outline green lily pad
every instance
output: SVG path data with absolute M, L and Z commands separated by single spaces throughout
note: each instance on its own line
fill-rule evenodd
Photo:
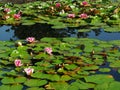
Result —
M 67 81 L 71 80 L 71 77 L 67 75 L 62 75 L 60 79 L 60 81 Z
M 120 67 L 120 61 L 118 60 L 115 61 L 111 63 L 110 62 L 110 67 Z
M 12 85 L 10 88 L 10 90 L 22 90 L 23 89 L 23 85 L 17 84 L 19 85 Z
M 86 83 L 82 81 L 78 80 L 74 81 L 76 82 L 71 83 L 71 87 L 72 86 L 79 88 L 76 90 L 88 90 L 90 88 L 94 88 L 95 86 L 95 84 L 90 83 Z
M 89 29 L 79 29 L 78 32 L 89 32 L 91 30 Z
M 109 83 L 104 83 L 96 85 L 97 86 L 93 89 L 96 90 L 109 90 L 108 87 L 109 87 Z
M 63 82 L 50 82 L 49 85 L 51 86 L 46 89 L 50 89 L 61 90 L 62 87 L 62 90 L 68 90 L 69 85 L 67 83 Z
M 109 85 L 109 86 L 108 90 L 114 90 L 112 89 L 119 90 L 120 88 L 120 82 L 114 81 L 113 83 L 112 81 Z
M 28 88 L 25 90 L 46 90 L 44 88 L 34 87 L 30 87 L 32 88 Z
M 68 70 L 73 70 L 78 67 L 76 66 L 78 65 L 73 64 L 69 65 L 71 64 L 67 65 L 69 64 L 65 65 L 65 68 Z
M 113 76 L 109 75 L 100 74 L 96 75 L 87 76 L 84 78 L 86 82 L 90 82 L 98 84 L 101 84 L 106 82 L 106 83 L 114 81 L 114 80 Z
M 4 78 L 0 81 L 4 84 L 12 84 L 16 83 L 14 79 L 15 78 L 10 77 L 6 77 Z
M 110 72 L 110 68 L 100 68 L 99 71 L 102 72 Z
M 10 90 L 10 85 L 1 85 L 0 88 L 0 90 Z
M 38 80 L 34 79 L 29 79 L 31 80 L 27 80 L 24 84 L 27 86 L 32 87 L 43 86 L 48 83 L 47 82 L 46 80 L 42 80 L 36 79 Z
M 99 69 L 99 66 L 93 65 L 89 66 L 86 66 L 81 69 L 85 70 L 95 70 Z
M 15 82 L 18 83 L 23 83 L 27 80 L 26 77 L 17 77 L 16 79 L 15 77 Z

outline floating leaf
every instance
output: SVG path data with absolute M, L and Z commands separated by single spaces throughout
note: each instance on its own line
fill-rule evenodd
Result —
M 38 80 L 34 79 L 29 79 L 31 80 L 27 80 L 24 84 L 27 86 L 32 87 L 42 86 L 48 83 L 47 82 L 46 80 L 42 80 L 36 79 Z
M 17 84 L 19 85 L 12 85 L 10 88 L 10 90 L 22 90 L 23 89 L 23 85 Z
M 62 81 L 67 81 L 71 80 L 71 77 L 67 75 L 62 75 L 60 79 Z
M 120 61 L 118 60 L 115 61 L 111 63 L 110 62 L 110 67 L 120 67 Z
M 15 77 L 15 82 L 18 83 L 23 83 L 27 80 L 26 77 L 17 77 L 16 79 Z
M 73 64 L 69 65 L 65 65 L 65 68 L 68 70 L 73 70 L 78 67 L 76 66 L 78 65 Z
M 67 83 L 64 82 L 52 82 L 48 84 L 50 85 L 51 88 L 50 89 L 52 88 L 52 89 L 55 89 L 55 90 L 61 90 L 62 87 L 62 90 L 69 90 L 67 89 L 69 85 Z M 49 89 L 49 88 L 48 89 Z
M 28 88 L 25 90 L 46 90 L 44 88 L 34 87 L 30 87 L 32 88 Z
M 86 66 L 81 69 L 88 70 L 96 70 L 100 67 L 95 65 L 89 65 L 91 66 Z
M 10 90 L 10 85 L 1 85 L 0 88 L 0 90 Z
M 109 87 L 109 83 L 104 83 L 96 85 L 97 86 L 93 89 L 96 90 L 109 90 L 108 87 Z
M 102 72 L 110 72 L 110 69 L 108 68 L 100 68 L 99 71 Z
M 77 82 L 74 82 L 70 85 L 78 88 L 80 88 L 76 90 L 82 89 L 85 90 L 86 90 L 90 88 L 94 88 L 96 86 L 94 84 L 90 83 L 86 83 L 82 81 L 78 80 L 75 81 Z
M 15 83 L 15 82 L 14 78 L 10 77 L 6 77 L 4 78 L 0 81 L 4 84 L 11 84 Z
M 114 78 L 110 75 L 99 74 L 97 75 L 86 76 L 85 79 L 86 82 L 90 82 L 98 84 L 101 84 L 106 82 L 106 83 L 114 81 Z
M 114 89 L 119 90 L 120 88 L 120 82 L 114 81 L 115 82 L 111 82 L 109 85 L 109 86 L 108 90 L 113 90 Z

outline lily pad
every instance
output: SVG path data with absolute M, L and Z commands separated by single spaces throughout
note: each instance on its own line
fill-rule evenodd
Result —
M 110 72 L 110 68 L 100 68 L 99 71 L 102 72 Z
M 114 81 L 114 80 L 113 76 L 109 75 L 101 74 L 97 74 L 99 75 L 95 75 L 87 76 L 84 78 L 86 82 L 90 82 L 98 84 L 101 84 L 106 82 L 106 83 Z
M 109 86 L 108 90 L 113 90 L 114 89 L 119 90 L 120 88 L 120 82 L 114 81 L 115 82 L 111 82 L 109 85 Z
M 27 86 L 32 87 L 43 86 L 48 83 L 47 82 L 46 80 L 42 80 L 36 79 L 38 80 L 34 79 L 29 79 L 31 80 L 27 80 L 24 84 Z
M 110 67 L 120 67 L 120 61 L 118 60 L 115 61 L 111 63 L 110 62 Z
M 12 84 L 16 83 L 14 79 L 15 78 L 10 77 L 6 77 L 4 78 L 0 81 L 4 84 Z

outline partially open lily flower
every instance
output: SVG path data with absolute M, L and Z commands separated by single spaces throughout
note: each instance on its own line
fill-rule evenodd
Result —
M 20 59 L 16 59 L 14 62 L 15 66 L 18 67 L 22 66 L 24 64 L 22 64 Z
M 35 38 L 33 37 L 30 37 L 26 38 L 26 41 L 30 43 L 31 43 L 35 42 Z
M 86 1 L 84 1 L 80 4 L 83 6 L 90 6 L 90 4 Z
M 61 7 L 61 3 L 56 3 L 56 5 L 55 5 L 57 8 Z
M 11 11 L 11 9 L 9 8 L 5 8 L 4 11 L 5 13 L 9 14 Z
M 13 16 L 15 20 L 20 20 L 21 19 L 21 15 L 19 14 L 14 14 Z
M 87 19 L 89 16 L 87 14 L 83 13 L 78 16 L 82 19 Z
M 43 50 L 50 55 L 52 55 L 52 48 L 48 47 L 47 47 Z
M 68 14 L 68 18 L 75 18 L 75 14 Z
M 25 68 L 24 71 L 29 77 L 34 71 L 34 69 L 29 67 L 27 68 Z

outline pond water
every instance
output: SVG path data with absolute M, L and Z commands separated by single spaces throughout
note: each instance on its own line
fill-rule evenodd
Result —
M 109 67 L 110 63 L 106 62 L 105 64 L 100 66 L 100 68 L 110 68 L 112 70 L 109 72 L 104 72 L 96 71 L 97 74 L 108 74 L 109 76 L 109 74 L 113 76 L 116 81 L 120 81 L 120 77 L 119 79 L 120 75 L 117 70 L 117 68 L 111 68 Z
M 30 36 L 34 37 L 39 40 L 40 38 L 47 37 L 70 37 L 85 38 L 93 38 L 101 40 L 109 41 L 110 40 L 120 40 L 120 32 L 105 32 L 104 29 L 101 28 L 89 31 L 90 32 L 78 32 L 78 30 L 76 29 L 67 29 L 69 28 L 65 29 L 57 30 L 51 28 L 51 26 L 47 25 L 48 26 L 44 25 L 40 25 L 26 26 L 12 26 L 2 25 L 4 26 L 0 26 L 0 40 L 3 41 L 7 41 L 11 40 L 13 41 L 21 39 L 24 39 L 28 37 L 32 37 Z

